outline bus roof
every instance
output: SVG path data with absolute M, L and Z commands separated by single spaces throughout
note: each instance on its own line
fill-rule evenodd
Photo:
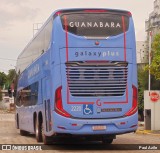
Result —
M 18 57 L 19 59 L 19 57 L 28 46 L 37 36 L 40 32 L 50 20 L 52 18 L 54 17 L 52 16 L 58 15 L 62 13 L 72 12 L 83 11 L 85 10 L 89 12 L 89 11 L 94 12 L 94 11 L 96 12 L 97 10 L 97 13 L 99 9 L 99 11 L 101 10 L 102 12 L 102 10 L 114 12 L 120 13 L 124 13 L 129 15 L 130 17 L 131 15 L 131 13 L 129 11 L 125 10 L 116 9 L 102 8 L 71 8 L 69 9 L 59 9 L 54 11 L 50 16 L 39 30 L 35 35 L 29 42 L 26 46 L 22 51 Z
M 80 11 L 92 12 L 90 13 L 96 12 L 94 13 L 103 12 L 111 12 L 124 13 L 129 15 L 130 16 L 131 16 L 131 12 L 130 12 L 126 10 L 117 9 L 103 8 L 71 8 L 69 9 L 59 9 L 54 11 L 51 16 L 54 16 L 56 13 L 58 16 L 59 12 L 61 14 L 62 13 L 75 12 L 79 11 L 82 12 Z
M 83 11 L 89 13 L 101 13 L 106 12 L 111 13 L 109 12 L 113 13 L 124 14 L 130 16 L 131 16 L 131 13 L 129 11 L 125 10 L 116 9 L 104 8 L 72 8 L 68 9 L 64 8 L 66 9 L 59 9 L 54 11 L 42 26 L 38 31 L 29 42 L 22 51 L 19 55 L 17 60 L 17 65 L 18 63 L 18 59 L 20 59 L 21 56 L 30 45 L 33 41 L 41 32 L 49 22 L 49 21 L 53 19 L 53 17 L 55 17 L 59 15 L 62 15 L 66 13 L 83 12 Z

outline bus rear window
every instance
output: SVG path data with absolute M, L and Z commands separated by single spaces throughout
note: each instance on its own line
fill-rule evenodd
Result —
M 104 37 L 115 36 L 120 34 L 124 32 L 124 30 L 127 31 L 129 26 L 129 17 L 116 14 L 102 13 L 91 13 L 85 14 L 87 13 L 81 13 L 77 14 L 73 13 L 74 14 L 65 14 L 61 16 L 62 25 L 64 30 L 68 30 L 68 32 L 69 32 L 76 35 L 90 37 Z

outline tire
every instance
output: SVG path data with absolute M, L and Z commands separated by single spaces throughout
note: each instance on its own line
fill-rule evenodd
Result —
M 103 144 L 111 144 L 113 141 L 113 139 L 107 139 L 103 138 L 102 141 Z
M 22 136 L 26 136 L 30 133 L 29 132 L 22 130 L 20 130 L 20 135 Z
M 52 143 L 52 141 L 51 137 L 46 136 L 44 133 L 44 126 L 42 122 L 42 137 L 44 145 L 48 145 Z
M 42 123 L 39 122 L 37 117 L 35 120 L 35 134 L 37 142 L 42 142 Z

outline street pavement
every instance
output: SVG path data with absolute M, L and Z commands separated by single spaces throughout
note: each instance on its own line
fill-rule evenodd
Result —
M 147 144 L 153 145 L 155 144 L 159 144 L 160 146 L 160 135 L 153 135 L 156 133 L 147 134 L 149 133 L 142 133 L 138 132 L 143 130 L 144 131 L 142 126 L 140 126 L 138 131 L 134 133 L 119 135 L 116 137 L 118 138 L 113 141 L 113 146 L 107 145 L 100 142 L 76 141 L 78 140 L 76 140 L 71 138 L 66 140 L 55 143 L 49 146 L 49 150 L 40 151 L 40 152 L 51 153 L 77 153 L 75 152 L 82 153 L 117 153 L 115 152 L 125 153 L 129 152 L 130 153 L 135 153 L 135 150 L 123 150 L 123 147 L 127 147 L 127 145 L 134 144 L 144 144 L 144 146 Z M 43 144 L 41 143 L 37 143 L 35 137 L 35 135 L 31 134 L 27 136 L 21 136 L 18 129 L 15 128 L 15 123 L 14 114 L 4 113 L 0 115 L 0 144 L 25 144 Z M 136 150 L 136 152 L 141 152 L 146 153 L 151 151 L 149 150 Z M 29 153 L 27 152 L 33 153 L 39 151 L 23 151 L 23 153 Z M 152 152 L 156 152 L 156 153 L 160 152 L 160 150 L 155 150 Z M 10 151 L 9 152 L 17 153 L 20 151 Z M 8 151 L 0 151 L 0 153 L 4 153 Z M 114 149 L 112 150 L 108 150 L 108 148 Z
M 139 126 L 137 132 L 136 130 L 136 134 L 151 134 L 149 135 L 159 136 L 160 138 L 160 130 L 145 130 L 145 127 L 144 122 L 138 122 Z

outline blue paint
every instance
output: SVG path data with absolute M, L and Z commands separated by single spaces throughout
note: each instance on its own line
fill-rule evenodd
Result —
M 127 32 L 123 33 L 105 38 L 89 38 L 79 35 L 75 35 L 70 32 L 66 32 L 62 24 L 61 16 L 66 15 L 65 11 L 76 11 L 84 13 L 83 9 L 69 9 L 67 10 L 60 10 L 59 16 L 55 11 L 51 16 L 37 35 L 26 47 L 19 56 L 17 64 L 17 73 L 20 72 L 17 89 L 17 97 L 16 104 L 17 106 L 16 113 L 19 117 L 19 128 L 34 133 L 35 131 L 34 124 L 34 114 L 38 115 L 42 114 L 43 118 L 45 135 L 51 136 L 55 133 L 84 134 L 120 134 L 128 132 L 132 132 L 136 130 L 138 121 L 138 116 L 137 112 L 130 116 L 124 116 L 132 108 L 133 94 L 133 86 L 137 88 L 137 76 L 136 53 L 134 27 L 132 17 L 128 15 L 127 11 L 105 9 L 108 13 L 112 13 L 115 11 L 121 16 L 128 16 L 129 20 L 129 26 Z M 62 96 L 61 98 L 63 109 L 62 108 L 63 113 L 61 114 L 54 108 L 56 107 L 56 90 L 62 87 L 60 92 Z M 104 125 L 108 128 L 104 131 L 92 131 L 92 125 Z M 101 108 L 122 108 L 122 111 L 116 112 L 101 112 Z M 72 106 L 81 106 L 82 110 L 80 111 L 71 111 Z M 28 97 L 33 101 L 37 100 L 38 101 L 31 106 Z M 126 62 L 125 59 L 124 38 L 126 41 Z M 100 98 L 101 106 L 97 106 L 96 101 Z M 44 41 L 43 36 L 45 29 L 46 31 L 46 41 Z M 63 116 L 62 114 L 70 114 L 70 117 Z M 125 122 L 126 124 L 121 125 L 120 122 Z M 25 105 L 21 102 L 25 100 Z M 72 126 L 72 124 L 77 124 L 77 126 Z M 36 87 L 32 86 L 36 83 Z M 99 44 L 96 45 L 97 40 Z M 32 89 L 30 90 L 25 90 L 23 89 Z M 19 94 L 23 91 L 22 95 Z M 63 127 L 63 129 L 57 127 Z

